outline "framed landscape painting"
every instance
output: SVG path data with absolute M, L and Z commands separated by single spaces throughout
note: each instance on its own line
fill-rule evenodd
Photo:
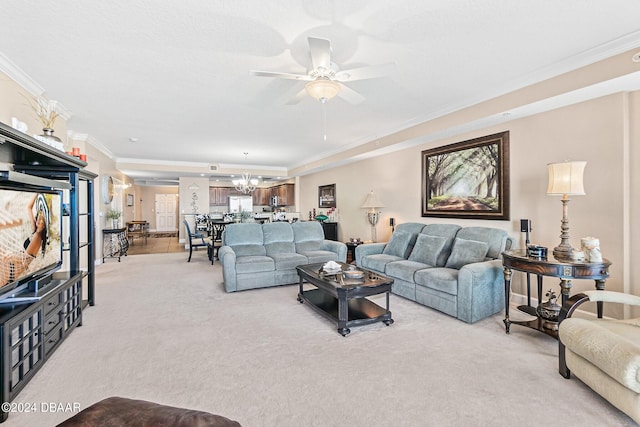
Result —
M 509 220 L 509 131 L 503 132 L 432 149 L 422 151 L 422 217 L 428 217 Z

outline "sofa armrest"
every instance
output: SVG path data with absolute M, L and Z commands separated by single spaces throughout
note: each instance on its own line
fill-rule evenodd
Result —
M 464 265 L 459 271 L 458 280 L 458 314 L 457 318 L 468 323 L 473 323 L 486 317 L 494 314 L 504 309 L 505 300 L 504 295 L 504 274 L 503 265 L 501 260 L 491 260 Z
M 223 269 L 223 279 L 226 292 L 233 292 L 237 290 L 236 269 L 236 255 L 234 250 L 229 246 L 221 246 L 218 251 L 218 258 Z
M 323 249 L 336 253 L 338 257 L 338 261 L 342 262 L 346 262 L 347 248 L 345 244 L 341 242 L 329 240 L 324 239 L 323 244 Z
M 355 247 L 356 265 L 361 265 L 361 258 L 367 255 L 377 254 L 381 254 L 386 246 L 386 242 L 381 242 L 383 243 L 379 243 L 361 244 Z

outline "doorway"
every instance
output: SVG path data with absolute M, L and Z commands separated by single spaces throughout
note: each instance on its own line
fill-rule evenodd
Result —
M 156 232 L 172 232 L 177 231 L 176 225 L 177 211 L 176 194 L 165 194 L 155 193 Z

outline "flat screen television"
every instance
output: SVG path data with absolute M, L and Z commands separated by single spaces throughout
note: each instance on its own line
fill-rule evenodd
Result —
M 36 299 L 39 285 L 48 282 L 52 274 L 61 267 L 63 246 L 61 236 L 62 215 L 61 217 L 62 192 L 58 190 L 37 188 L 26 185 L 11 185 L 5 182 L 0 187 L 0 302 L 26 302 Z M 28 294 L 21 298 L 22 294 Z

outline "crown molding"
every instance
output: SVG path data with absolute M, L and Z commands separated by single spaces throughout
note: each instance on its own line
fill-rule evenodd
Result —
M 93 137 L 86 133 L 82 133 L 71 130 L 68 130 L 67 133 L 68 140 L 73 140 L 75 141 L 88 143 L 90 145 L 100 151 L 108 157 L 113 160 L 115 157 L 113 153 L 97 139 Z
M 33 96 L 41 96 L 45 91 L 43 87 L 41 86 L 17 65 L 1 52 L 0 53 L 0 70 L 6 74 L 17 83 L 29 92 Z

